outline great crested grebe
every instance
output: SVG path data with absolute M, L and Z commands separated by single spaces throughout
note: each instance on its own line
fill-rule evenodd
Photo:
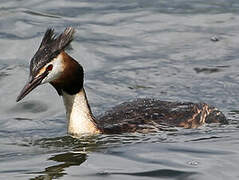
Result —
M 87 99 L 83 84 L 84 78 L 84 73 L 81 65 L 64 51 L 69 45 L 73 39 L 74 29 L 71 27 L 67 27 L 63 33 L 58 36 L 54 35 L 54 29 L 48 29 L 45 33 L 39 48 L 30 63 L 30 73 L 29 80 L 24 87 L 17 98 L 17 102 L 24 98 L 29 93 L 40 84 L 49 83 L 55 88 L 59 95 L 63 97 L 68 123 L 68 133 L 74 135 L 80 135 L 85 133 L 90 134 L 107 133 L 146 132 L 153 132 L 164 126 L 175 126 L 187 128 L 195 128 L 205 123 L 219 123 L 226 124 L 227 121 L 224 115 L 217 109 L 209 105 L 202 103 L 197 104 L 188 102 L 187 103 L 173 102 L 169 102 L 150 99 L 140 99 L 122 104 L 117 106 L 110 111 L 106 113 L 98 119 L 95 118 L 92 113 Z

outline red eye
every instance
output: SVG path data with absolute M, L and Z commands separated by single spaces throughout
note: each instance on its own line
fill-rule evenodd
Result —
M 48 65 L 46 69 L 47 71 L 51 71 L 53 69 L 53 65 L 51 64 L 49 65 Z

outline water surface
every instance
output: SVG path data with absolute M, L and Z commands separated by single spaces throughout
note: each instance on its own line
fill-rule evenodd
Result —
M 238 118 L 239 120 L 238 84 L 239 50 L 239 15 L 238 10 L 239 2 L 235 0 L 222 0 L 206 2 L 202 0 L 158 1 L 125 0 L 121 1 L 110 0 L 84 1 L 73 0 L 69 1 L 59 0 L 48 1 L 44 0 L 18 0 L 12 1 L 2 0 L 0 4 L 0 42 L 1 46 L 0 73 L 0 179 L 7 179 L 112 179 L 176 179 L 180 180 L 191 179 L 238 179 L 239 145 Z M 39 46 L 43 34 L 47 27 L 54 27 L 58 33 L 63 31 L 68 25 L 77 29 L 75 40 L 72 44 L 73 49 L 69 53 L 82 64 L 85 70 L 85 88 L 94 113 L 98 115 L 117 104 L 137 98 L 146 97 L 172 101 L 206 102 L 219 108 L 228 117 L 230 124 L 225 126 L 215 125 L 207 125 L 195 130 L 176 128 L 154 134 L 131 134 L 74 138 L 66 135 L 66 122 L 63 104 L 54 89 L 49 85 L 40 86 L 19 103 L 14 102 L 16 98 L 28 77 L 28 71 L 29 61 Z

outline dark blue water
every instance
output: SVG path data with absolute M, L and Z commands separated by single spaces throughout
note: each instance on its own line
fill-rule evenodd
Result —
M 99 0 L 95 1 L 31 0 L 17 0 L 13 1 L 3 0 L 0 3 L 0 42 L 1 46 L 0 73 L 0 179 L 127 179 L 131 180 L 146 179 L 176 179 L 181 180 L 190 179 L 238 179 L 239 147 L 238 133 L 239 105 L 239 83 L 238 61 L 239 53 L 239 1 L 231 0 L 204 1 L 200 0 L 167 0 L 147 1 L 137 0 L 109 1 Z M 82 64 L 85 70 L 85 88 L 94 113 L 98 115 L 117 104 L 137 98 L 144 97 L 156 98 L 161 100 L 203 102 L 214 105 L 224 112 L 231 124 L 225 126 L 215 125 L 206 125 L 198 129 L 189 129 L 173 128 L 168 131 L 151 134 L 130 134 L 118 135 L 74 138 L 66 135 L 66 125 L 65 112 L 62 101 L 50 85 L 40 86 L 20 103 L 15 102 L 16 98 L 27 79 L 29 62 L 39 45 L 43 34 L 47 27 L 54 27 L 58 33 L 63 31 L 68 25 L 77 29 L 75 40 L 72 44 L 73 49 L 69 53 Z M 213 41 L 216 37 L 220 41 Z

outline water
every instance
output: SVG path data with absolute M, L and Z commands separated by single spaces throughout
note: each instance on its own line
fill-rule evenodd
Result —
M 0 42 L 1 46 L 0 73 L 0 179 L 122 179 L 183 179 L 238 179 L 239 145 L 238 118 L 239 120 L 238 81 L 239 14 L 238 12 L 239 2 L 235 0 L 227 0 L 207 1 L 199 0 L 187 1 L 183 0 L 153 1 L 130 0 L 116 1 L 112 0 L 78 1 L 17 0 L 13 1 L 1 0 L 0 5 Z M 117 104 L 140 97 L 158 98 L 162 100 L 179 101 L 206 102 L 219 108 L 228 117 L 230 124 L 225 126 L 215 125 L 207 125 L 195 130 L 174 128 L 168 131 L 151 134 L 131 134 L 75 138 L 67 136 L 65 114 L 62 101 L 50 85 L 40 86 L 19 103 L 14 102 L 27 79 L 29 61 L 38 47 L 43 34 L 47 27 L 54 27 L 59 33 L 67 26 L 74 26 L 77 30 L 75 40 L 72 44 L 73 50 L 68 52 L 83 65 L 86 74 L 85 87 L 94 113 L 98 115 Z M 220 41 L 212 41 L 215 36 Z

